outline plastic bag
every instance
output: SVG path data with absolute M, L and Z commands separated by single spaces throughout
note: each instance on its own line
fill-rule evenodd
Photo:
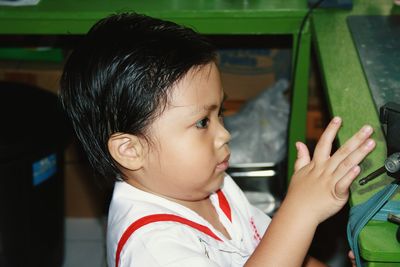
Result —
M 287 148 L 286 143 L 288 119 L 290 106 L 284 95 L 284 91 L 288 89 L 288 80 L 280 80 L 271 87 L 263 91 L 255 98 L 245 103 L 241 109 L 236 114 L 224 117 L 224 123 L 226 128 L 231 134 L 232 138 L 230 142 L 231 153 L 230 164 L 247 163 L 270 162 L 278 163 L 285 157 Z

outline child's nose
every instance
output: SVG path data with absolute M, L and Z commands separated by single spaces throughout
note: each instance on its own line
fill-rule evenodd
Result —
M 227 129 L 224 127 L 223 123 L 220 123 L 217 132 L 217 140 L 216 138 L 217 143 L 217 147 L 221 147 L 229 143 L 231 139 L 231 136 Z

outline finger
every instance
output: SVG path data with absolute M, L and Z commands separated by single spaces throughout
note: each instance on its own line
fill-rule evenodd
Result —
M 357 165 L 374 149 L 375 145 L 375 141 L 371 139 L 367 139 L 367 140 L 363 142 L 360 146 L 353 151 L 337 165 L 337 168 L 333 170 L 333 176 L 339 178 L 343 176 L 352 168 Z M 333 155 L 331 158 L 333 161 L 333 157 L 337 155 Z M 328 169 L 332 167 L 330 166 L 329 165 Z
M 341 118 L 339 117 L 334 117 L 329 124 L 321 136 L 318 142 L 314 151 L 314 161 L 318 163 L 326 160 L 330 158 L 331 151 L 332 147 L 332 144 L 341 125 Z
M 352 250 L 350 250 L 348 254 L 348 256 L 351 262 L 352 266 L 352 267 L 356 267 L 355 256 Z
M 350 250 L 348 254 L 349 259 L 351 260 L 355 260 L 355 258 L 354 254 L 352 250 Z
M 349 195 L 349 190 L 350 186 L 352 183 L 356 178 L 360 172 L 360 168 L 359 166 L 355 166 L 344 176 L 339 180 L 338 181 L 335 186 L 335 196 L 340 199 L 347 200 L 347 199 Z
M 355 134 L 342 146 L 331 156 L 330 162 L 328 168 L 328 170 L 333 171 L 337 168 L 337 166 L 361 146 L 365 143 L 365 139 L 366 140 L 370 137 L 373 132 L 372 126 L 366 125 L 363 127 Z M 358 164 L 358 162 L 357 162 L 349 167 L 353 167 L 356 164 Z M 347 159 L 345 163 L 352 163 L 348 161 Z M 348 169 L 344 171 L 347 173 Z
M 310 156 L 309 151 L 307 147 L 304 143 L 300 142 L 296 142 L 297 154 L 297 158 L 294 167 L 294 171 L 296 172 L 302 168 L 310 162 Z

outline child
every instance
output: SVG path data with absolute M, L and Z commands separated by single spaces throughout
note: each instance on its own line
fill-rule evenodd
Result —
M 372 133 L 371 126 L 365 126 L 331 156 L 331 146 L 342 121 L 335 117 L 328 126 L 317 146 L 312 160 L 304 143 L 297 142 L 298 158 L 286 198 L 272 220 L 259 210 L 249 204 L 241 190 L 225 172 L 228 167 L 230 136 L 222 124 L 222 107 L 224 92 L 216 65 L 214 48 L 200 35 L 183 26 L 137 14 L 119 14 L 99 21 L 89 32 L 78 49 L 73 52 L 67 61 L 61 83 L 61 100 L 93 167 L 106 179 L 116 181 L 108 216 L 107 249 L 109 266 L 190 266 L 286 266 L 317 265 L 317 260 L 305 257 L 318 224 L 340 210 L 347 200 L 349 186 L 359 173 L 358 163 L 374 148 L 374 142 L 369 137 Z

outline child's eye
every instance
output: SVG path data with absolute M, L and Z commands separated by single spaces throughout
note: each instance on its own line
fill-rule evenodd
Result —
M 207 127 L 209 123 L 209 118 L 204 118 L 204 119 L 197 121 L 195 125 L 196 127 L 196 128 L 200 129 L 204 129 L 207 128 Z
M 221 107 L 219 110 L 218 115 L 220 117 L 224 117 L 225 108 L 222 106 Z

